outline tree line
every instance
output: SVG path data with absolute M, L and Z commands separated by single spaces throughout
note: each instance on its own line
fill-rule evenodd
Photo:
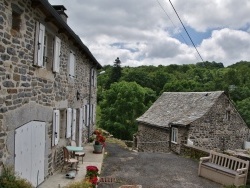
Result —
M 136 118 L 143 114 L 163 92 L 194 92 L 217 91 L 224 91 L 230 98 L 238 111 L 249 127 L 250 127 L 250 62 L 245 61 L 237 62 L 231 66 L 225 67 L 222 63 L 210 62 L 200 62 L 193 64 L 176 65 L 174 64 L 166 66 L 161 65 L 157 66 L 121 67 L 122 62 L 117 58 L 113 65 L 108 65 L 103 67 L 105 74 L 98 75 L 98 104 L 99 108 L 97 125 L 107 130 L 119 139 L 131 140 L 133 135 L 137 130 L 137 125 Z

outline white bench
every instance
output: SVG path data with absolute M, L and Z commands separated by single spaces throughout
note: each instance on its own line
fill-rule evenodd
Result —
M 201 157 L 200 160 L 199 164 L 198 175 L 224 185 L 234 185 L 237 187 L 246 184 L 247 178 L 248 169 L 249 165 L 249 161 L 247 161 L 231 156 L 215 152 L 216 151 L 211 151 L 209 157 Z

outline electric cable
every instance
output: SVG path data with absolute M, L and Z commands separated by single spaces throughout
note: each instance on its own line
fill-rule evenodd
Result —
M 172 3 L 171 0 L 169 0 L 170 3 L 177 16 L 181 23 L 183 27 L 189 38 L 197 52 L 202 61 L 203 62 L 204 62 L 203 59 L 200 54 L 193 41 L 185 27 L 179 16 Z

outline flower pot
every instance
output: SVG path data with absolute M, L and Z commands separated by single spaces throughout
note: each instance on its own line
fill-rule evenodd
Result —
M 95 144 L 93 145 L 94 149 L 93 153 L 102 153 L 103 147 L 103 145 L 102 144 L 96 145 Z

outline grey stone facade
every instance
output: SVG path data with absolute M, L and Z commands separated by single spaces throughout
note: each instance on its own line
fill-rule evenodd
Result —
M 15 140 L 15 130 L 25 124 L 31 121 L 40 121 L 46 123 L 45 177 L 47 177 L 60 167 L 63 158 L 61 147 L 67 144 L 69 140 L 65 138 L 66 120 L 65 113 L 67 108 L 86 110 L 86 105 L 92 106 L 96 106 L 96 74 L 92 73 L 101 68 L 101 66 L 95 59 L 87 48 L 69 28 L 66 23 L 62 22 L 56 12 L 47 1 L 37 0 L 1 0 L 0 3 L 0 107 L 0 171 L 3 164 L 14 165 L 14 158 L 15 150 L 14 146 Z M 45 26 L 47 34 L 47 63 L 45 67 L 39 67 L 34 64 L 35 52 L 36 25 L 37 21 L 41 23 Z M 60 128 L 60 139 L 58 145 L 52 147 L 53 111 L 56 109 L 62 112 Z M 53 49 L 48 47 L 53 47 L 53 39 L 56 35 L 61 40 L 60 63 L 60 71 L 55 73 L 52 69 L 53 59 Z M 91 116 L 92 119 L 89 123 L 89 129 L 85 126 L 83 130 L 82 143 L 85 142 L 88 136 L 88 130 L 92 132 L 95 125 L 95 107 Z M 69 66 L 69 55 L 73 51 L 75 55 L 75 77 L 70 77 L 68 72 Z M 13 12 L 14 8 L 20 14 L 16 22 L 20 25 L 20 30 L 13 29 L 14 16 Z M 88 120 L 90 113 L 85 113 L 85 125 Z
M 137 119 L 139 126 L 136 136 L 137 140 L 137 147 L 140 151 L 173 151 L 179 154 L 181 153 L 183 145 L 188 143 L 188 139 L 195 146 L 201 147 L 205 149 L 211 149 L 223 151 L 229 149 L 239 149 L 243 148 L 243 143 L 248 139 L 249 129 L 227 96 L 222 92 L 203 92 L 197 93 L 193 92 L 179 93 L 168 93 L 166 92 L 155 102 L 147 112 Z M 172 132 L 174 128 L 178 128 L 177 138 L 177 142 L 171 141 Z M 162 150 L 162 147 L 159 143 L 159 141 L 168 141 L 169 143 L 164 150 Z M 150 142 L 154 142 L 154 148 L 152 144 L 143 144 L 144 141 Z

